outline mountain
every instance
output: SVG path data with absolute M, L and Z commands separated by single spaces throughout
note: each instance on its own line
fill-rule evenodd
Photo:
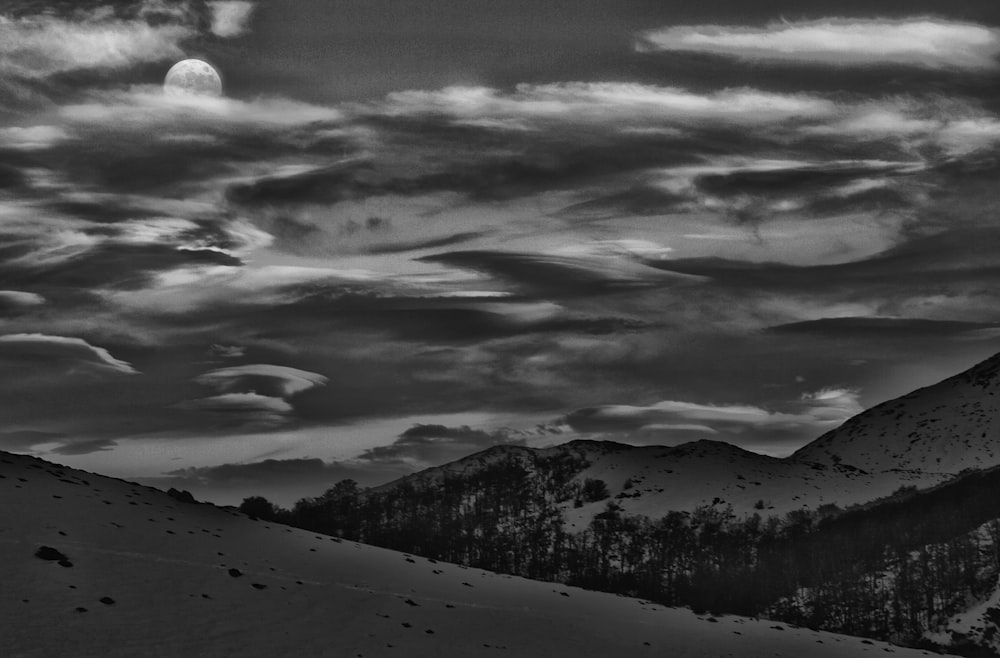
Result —
M 828 464 L 846 463 L 871 471 L 908 470 L 952 475 L 968 468 L 984 468 L 1000 463 L 1000 356 L 996 355 L 964 372 L 938 383 L 876 406 L 854 417 L 796 452 L 790 461 Z
M 902 487 L 926 488 L 946 481 L 967 468 L 985 468 L 1000 464 L 1000 354 L 956 376 L 869 409 L 784 459 L 768 457 L 723 442 L 700 441 L 673 447 L 628 445 L 603 441 L 578 441 L 543 449 L 501 445 L 440 467 L 429 469 L 375 489 L 380 492 L 405 482 L 422 486 L 450 477 L 467 477 L 499 459 L 515 459 L 544 479 L 552 480 L 551 465 L 571 469 L 571 481 L 581 486 L 588 478 L 605 482 L 609 496 L 577 506 L 567 499 L 562 506 L 571 527 L 584 527 L 612 498 L 626 514 L 658 517 L 671 510 L 689 511 L 702 506 L 730 506 L 737 515 L 758 513 L 775 515 L 832 504 L 844 507 L 886 497 Z
M 9 657 L 256 656 L 428 656 L 611 656 L 676 655 L 694 658 L 729 655 L 833 658 L 890 652 L 905 657 L 927 654 L 874 641 L 732 616 L 717 618 L 631 599 L 465 568 L 277 525 L 128 482 L 74 470 L 34 458 L 0 453 L 0 617 L 3 621 L 2 654 Z
M 674 447 L 629 445 L 611 442 L 579 440 L 543 449 L 501 445 L 451 463 L 415 474 L 373 489 L 379 493 L 405 484 L 425 488 L 449 478 L 472 478 L 484 468 L 510 458 L 534 473 L 541 482 L 557 482 L 553 469 L 570 475 L 570 488 L 582 486 L 588 480 L 599 480 L 607 487 L 607 496 L 583 501 L 577 495 L 555 493 L 571 526 L 583 527 L 612 500 L 627 514 L 658 517 L 672 510 L 689 511 L 702 506 L 730 507 L 738 515 L 757 513 L 779 515 L 802 509 L 815 509 L 826 504 L 851 505 L 890 495 L 902 486 L 930 486 L 946 480 L 950 474 L 893 470 L 871 472 L 847 463 L 812 463 L 802 459 L 794 460 L 769 457 L 718 441 L 699 441 Z

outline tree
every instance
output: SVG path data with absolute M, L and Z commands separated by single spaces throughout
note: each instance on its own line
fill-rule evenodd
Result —
M 252 496 L 244 499 L 239 507 L 241 512 L 253 518 L 259 518 L 267 520 L 274 520 L 278 515 L 278 509 L 272 503 L 262 496 Z
M 587 478 L 584 482 L 581 492 L 581 497 L 584 502 L 596 502 L 610 497 L 610 493 L 605 482 L 599 479 Z

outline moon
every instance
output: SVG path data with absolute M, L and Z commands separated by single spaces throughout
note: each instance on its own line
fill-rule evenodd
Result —
M 173 65 L 166 74 L 163 86 L 165 93 L 172 96 L 197 96 L 218 97 L 222 95 L 222 80 L 220 74 L 211 64 L 199 59 L 185 59 Z

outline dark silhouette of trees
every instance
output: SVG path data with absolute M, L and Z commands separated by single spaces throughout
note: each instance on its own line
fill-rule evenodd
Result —
M 252 496 L 244 499 L 239 507 L 241 512 L 252 518 L 258 518 L 266 520 L 278 520 L 280 513 L 278 508 L 265 498 L 260 496 Z

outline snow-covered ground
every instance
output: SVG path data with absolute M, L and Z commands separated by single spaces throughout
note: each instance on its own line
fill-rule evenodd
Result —
M 844 465 L 811 464 L 762 456 L 722 442 L 700 441 L 672 448 L 651 447 L 633 448 L 594 455 L 591 465 L 577 476 L 580 481 L 591 478 L 605 481 L 613 498 L 626 514 L 635 514 L 658 518 L 670 510 L 690 510 L 702 506 L 730 507 L 737 516 L 756 513 L 782 516 L 795 509 L 814 509 L 830 503 L 845 507 L 890 495 L 903 485 L 931 486 L 948 479 L 951 475 L 894 470 L 870 472 Z M 600 501 L 576 509 L 566 508 L 567 521 L 583 528 L 608 502 Z
M 799 450 L 791 457 L 791 461 L 850 464 L 874 472 L 896 469 L 918 470 L 923 472 L 955 474 L 966 468 L 986 468 L 1000 464 L 1000 354 L 962 373 L 867 410 Z
M 134 657 L 293 656 L 314 657 L 587 656 L 758 657 L 841 657 L 892 652 L 905 657 L 931 654 L 861 639 L 789 627 L 781 623 L 730 617 L 712 618 L 631 599 L 469 569 L 251 520 L 231 510 L 181 502 L 142 486 L 61 467 L 37 459 L 0 452 L 0 656 L 12 657 Z

